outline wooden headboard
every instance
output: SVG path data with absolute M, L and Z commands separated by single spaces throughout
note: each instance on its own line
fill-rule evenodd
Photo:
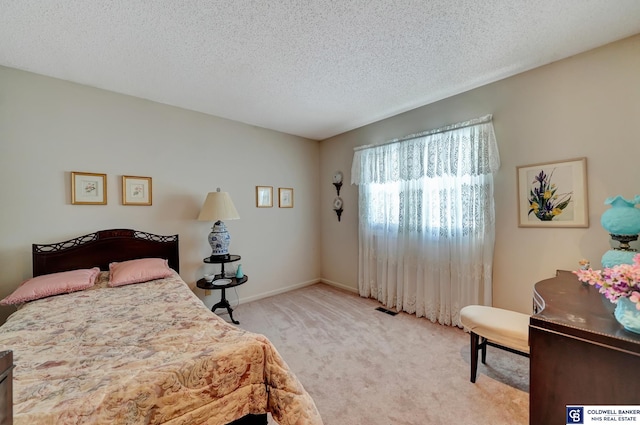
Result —
M 32 244 L 33 270 L 33 276 L 84 268 L 98 267 L 102 270 L 108 270 L 109 263 L 142 258 L 163 258 L 168 260 L 169 266 L 179 273 L 179 262 L 178 235 L 164 236 L 128 229 L 112 229 L 110 230 L 103 230 L 65 241 L 51 244 Z

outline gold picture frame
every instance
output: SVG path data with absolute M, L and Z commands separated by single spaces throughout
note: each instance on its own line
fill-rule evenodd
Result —
M 293 188 L 279 188 L 278 192 L 279 198 L 279 208 L 293 208 L 293 201 L 294 203 L 293 196 Z
M 107 187 L 106 174 L 99 173 L 77 172 L 71 172 L 71 204 L 76 205 L 103 205 L 107 204 Z
M 269 208 L 273 207 L 273 186 L 256 186 L 256 208 Z
M 122 205 L 139 206 L 152 206 L 152 177 L 132 176 L 122 176 Z
M 566 227 L 589 227 L 587 180 L 587 170 L 586 157 L 567 160 L 535 164 L 517 167 L 518 227 L 549 227 L 553 228 Z

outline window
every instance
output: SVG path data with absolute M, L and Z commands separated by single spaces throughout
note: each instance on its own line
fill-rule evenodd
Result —
M 361 295 L 375 297 L 386 305 L 448 324 L 460 325 L 459 308 L 471 304 L 489 304 L 491 300 L 491 274 L 495 226 L 493 192 L 493 174 L 499 166 L 499 157 L 490 116 L 428 132 L 378 146 L 370 146 L 356 150 L 352 169 L 352 181 L 359 185 L 360 224 L 359 229 L 359 290 Z

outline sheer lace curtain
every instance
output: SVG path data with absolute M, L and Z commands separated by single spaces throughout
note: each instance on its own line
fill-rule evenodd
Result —
M 386 306 L 448 325 L 460 326 L 459 313 L 461 308 L 470 304 L 490 305 L 495 227 L 493 188 L 493 175 L 499 167 L 499 156 L 490 115 L 478 119 L 415 135 L 381 145 L 356 148 L 352 168 L 352 184 L 359 184 L 359 292 L 361 296 L 376 298 Z

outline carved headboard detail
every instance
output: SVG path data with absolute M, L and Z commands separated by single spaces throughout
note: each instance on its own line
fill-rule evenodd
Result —
M 170 267 L 179 273 L 179 260 L 178 235 L 163 236 L 129 229 L 111 229 L 96 232 L 65 241 L 51 244 L 32 244 L 33 270 L 33 276 L 84 268 L 98 267 L 102 270 L 108 270 L 109 263 L 141 258 L 166 258 Z

